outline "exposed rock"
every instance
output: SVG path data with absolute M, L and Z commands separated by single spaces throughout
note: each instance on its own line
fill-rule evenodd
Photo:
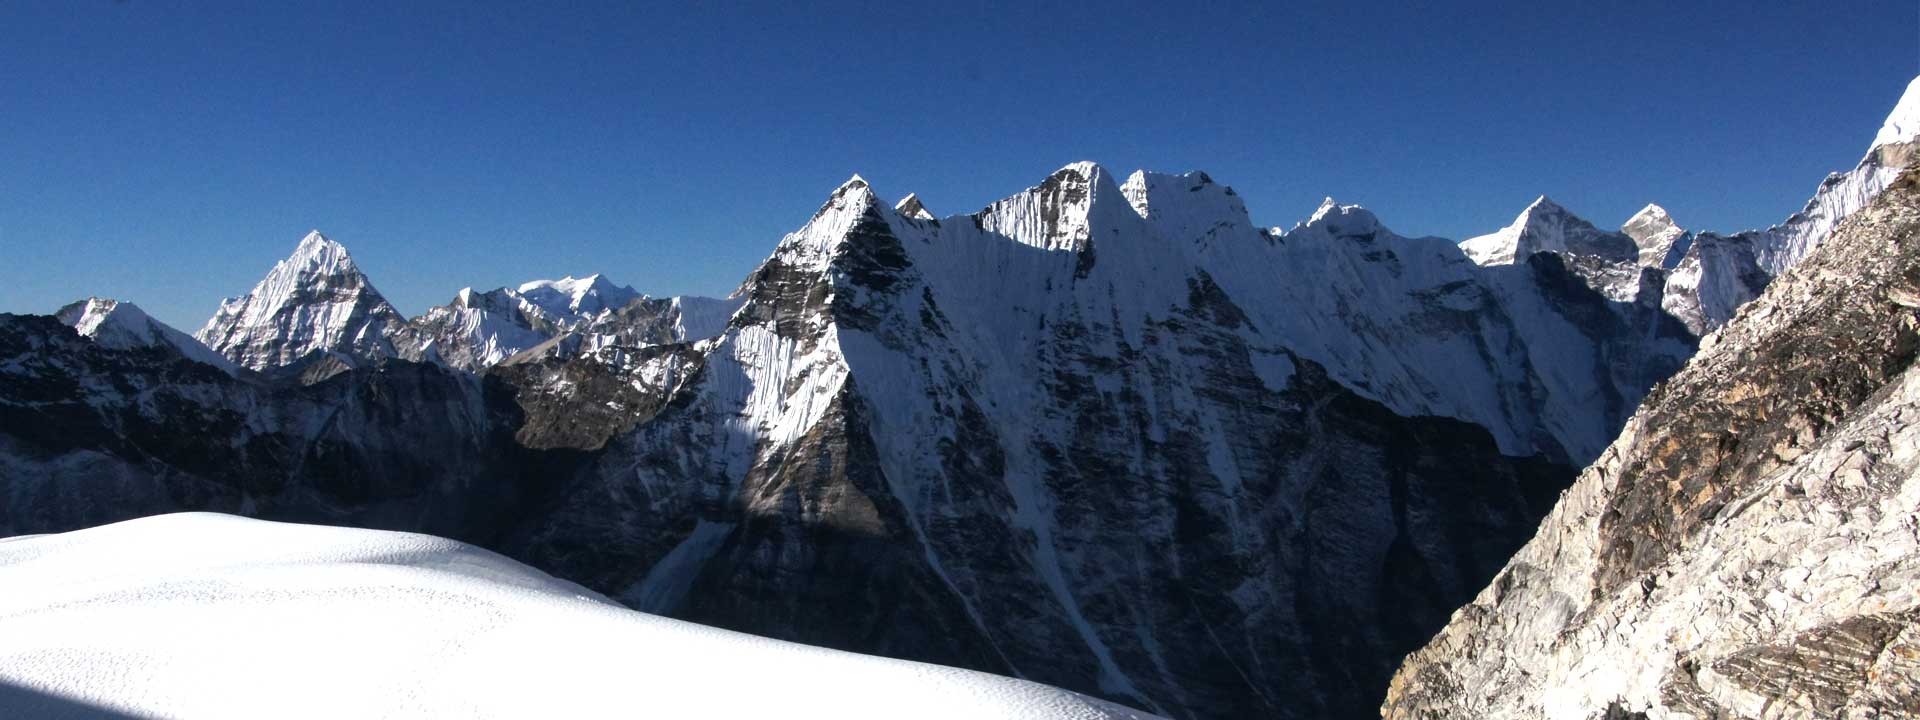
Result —
M 1685 369 L 1654 391 L 1617 440 L 1563 497 L 1538 533 L 1489 586 L 1396 675 L 1383 713 L 1390 718 L 1556 718 L 1643 717 L 1866 718 L 1911 716 L 1920 709 L 1920 673 L 1915 673 L 1920 594 L 1920 375 L 1912 367 L 1920 343 L 1920 315 L 1902 301 L 1920 287 L 1920 179 L 1907 174 L 1710 337 Z

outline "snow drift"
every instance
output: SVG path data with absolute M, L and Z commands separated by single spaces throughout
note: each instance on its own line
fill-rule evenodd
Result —
M 0 708 L 3 717 L 524 717 L 1147 718 L 1143 713 L 1040 684 L 947 667 L 861 655 L 760 638 L 626 610 L 597 594 L 475 547 L 427 535 L 265 522 L 207 512 L 154 516 L 70 533 L 1 539 L 0 543 Z

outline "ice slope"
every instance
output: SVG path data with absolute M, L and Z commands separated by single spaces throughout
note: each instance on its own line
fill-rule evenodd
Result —
M 139 347 L 170 347 L 190 359 L 217 367 L 232 374 L 237 371 L 237 366 L 196 339 L 152 318 L 132 303 L 94 297 L 62 307 L 56 314 L 60 321 L 74 328 L 76 332 L 102 346 L 117 349 L 129 349 Z
M 16 717 L 125 715 L 209 718 L 490 717 L 1149 718 L 1144 713 L 1035 683 L 939 666 L 867 656 L 760 638 L 630 611 L 596 594 L 476 547 L 425 535 L 266 522 L 205 512 L 151 517 L 57 535 L 27 536 L 0 541 L 0 665 L 0 716 Z
M 1802 209 L 1771 229 L 1724 235 L 1702 232 L 1667 278 L 1664 301 L 1668 310 L 1699 334 L 1722 326 L 1740 306 L 1758 296 L 1772 278 L 1786 271 L 1826 239 L 1842 220 L 1866 206 L 1900 174 L 1914 158 L 1916 133 L 1920 133 L 1920 76 L 1911 82 L 1854 170 L 1828 175 Z
M 1912 144 L 1920 130 L 1920 77 L 1916 77 L 1909 85 L 1875 137 L 1866 154 L 1853 171 L 1829 176 L 1806 206 L 1783 223 L 1765 232 L 1756 241 L 1759 262 L 1770 275 L 1778 275 L 1797 262 L 1827 237 L 1843 219 L 1864 207 L 1902 172 L 1913 152 Z

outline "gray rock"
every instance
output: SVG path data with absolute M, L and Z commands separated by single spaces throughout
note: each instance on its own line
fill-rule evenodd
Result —
M 1920 372 L 1913 371 L 1920 317 L 1904 300 L 1920 287 L 1920 188 L 1913 174 L 1903 176 L 1702 344 L 1702 351 L 1681 372 L 1652 392 L 1617 440 L 1564 496 L 1538 532 L 1488 587 L 1397 672 L 1382 713 L 1388 718 L 1854 718 L 1911 717 L 1920 711 L 1915 639 L 1920 629 L 1920 407 Z

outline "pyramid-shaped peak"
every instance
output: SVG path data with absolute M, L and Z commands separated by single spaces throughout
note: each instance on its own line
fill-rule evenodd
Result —
M 1333 196 L 1325 196 L 1315 211 L 1310 217 L 1309 223 L 1318 219 L 1335 210 L 1340 206 Z
M 293 254 L 277 263 L 248 295 L 227 300 L 195 337 L 237 364 L 256 369 L 290 364 L 315 351 L 340 352 L 365 361 L 395 355 L 388 337 L 405 321 L 355 265 L 345 247 L 315 230 L 304 236 Z
M 1370 211 L 1359 205 L 1342 205 L 1329 196 L 1324 198 L 1316 210 L 1307 221 L 1298 225 L 1289 234 L 1306 230 L 1323 232 L 1330 237 L 1365 235 L 1375 233 L 1383 229 L 1377 217 Z
M 1671 217 L 1667 210 L 1659 205 L 1651 203 L 1635 213 L 1628 221 L 1628 225 L 1638 221 L 1658 221 L 1671 222 Z
M 309 231 L 301 240 L 297 246 L 297 252 L 313 252 L 329 250 L 336 250 L 345 253 L 344 246 L 328 237 L 319 230 L 315 229 Z
M 931 220 L 936 218 L 924 205 L 916 193 L 910 193 L 895 205 L 895 211 L 901 216 L 913 219 L 926 220 Z
M 810 222 L 818 221 L 831 213 L 837 213 L 850 210 L 857 214 L 864 211 L 878 200 L 867 181 L 859 174 L 855 174 L 838 186 L 816 212 Z
M 1529 215 L 1537 213 L 1548 213 L 1571 214 L 1568 210 L 1547 196 L 1542 194 L 1526 207 L 1521 215 Z
M 350 271 L 355 269 L 354 261 L 345 246 L 329 238 L 318 230 L 312 230 L 304 236 L 291 255 L 285 261 L 292 269 L 317 271 L 324 274 L 340 271 Z
M 122 323 L 137 328 L 147 320 L 147 315 L 134 304 L 95 296 L 63 306 L 55 315 L 56 319 L 73 328 L 83 336 L 93 337 L 104 325 Z M 141 332 L 146 332 L 142 327 Z
M 116 349 L 128 349 L 144 347 L 170 347 L 189 359 L 211 365 L 226 371 L 232 371 L 235 366 L 225 358 L 186 334 L 151 317 L 135 304 L 107 298 L 90 297 L 85 300 L 69 304 L 55 313 L 55 318 L 99 346 Z

